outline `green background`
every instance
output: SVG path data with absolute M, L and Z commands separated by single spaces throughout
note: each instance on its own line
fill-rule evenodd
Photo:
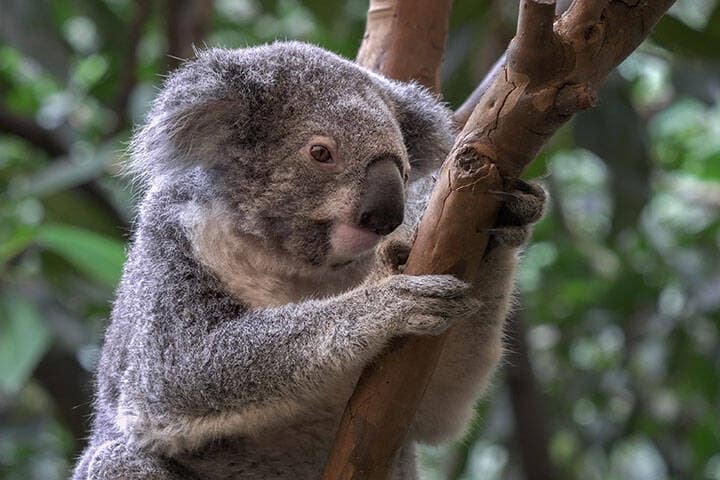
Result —
M 509 333 L 510 353 L 465 440 L 449 446 L 423 449 L 420 459 L 427 479 L 534 479 L 554 470 L 553 478 L 640 480 L 683 479 L 720 479 L 720 114 L 720 3 L 713 0 L 680 0 L 647 42 L 612 74 L 602 91 L 600 107 L 580 115 L 558 133 L 530 170 L 529 177 L 539 177 L 553 196 L 550 207 L 526 253 L 518 282 L 519 309 Z M 178 1 L 78 0 L 0 0 L 0 479 L 65 479 L 83 440 L 90 404 L 91 375 L 124 259 L 139 192 L 121 173 L 132 122 L 140 122 L 168 67 L 168 13 Z M 204 43 L 235 48 L 285 38 L 308 40 L 353 58 L 364 29 L 365 2 L 215 0 Z M 443 72 L 445 100 L 457 108 L 512 37 L 517 2 L 456 0 Z M 131 56 L 133 32 L 139 33 L 135 58 Z M 142 4 L 150 6 L 145 17 L 139 13 Z

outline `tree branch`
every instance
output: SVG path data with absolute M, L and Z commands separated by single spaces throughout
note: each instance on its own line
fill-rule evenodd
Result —
M 515 433 L 514 437 L 521 455 L 523 468 L 526 480 L 539 480 L 556 479 L 557 476 L 549 454 L 549 441 L 542 401 L 538 390 L 529 355 L 526 337 L 526 330 L 521 316 L 517 311 L 508 322 L 508 349 L 506 374 L 514 416 Z
M 517 33 L 508 50 L 507 61 L 471 114 L 440 174 L 407 264 L 406 274 L 451 273 L 472 281 L 487 243 L 484 231 L 494 225 L 498 202 L 487 192 L 501 187 L 501 176 L 513 177 L 521 173 L 556 130 L 578 112 L 595 104 L 597 88 L 610 71 L 640 44 L 674 0 L 576 0 L 564 16 L 555 21 L 555 0 L 522 0 Z M 447 333 L 434 337 L 412 337 L 399 340 L 394 347 L 366 368 L 346 408 L 324 475 L 324 479 L 387 478 L 397 449 L 402 445 L 416 408 L 428 384 L 447 337 Z M 399 45 L 397 39 L 385 56 L 401 58 L 398 53 L 415 47 Z M 415 31 L 427 31 L 420 27 L 437 20 L 419 18 Z M 405 65 L 404 71 L 424 72 L 421 65 Z M 412 38 L 395 33 L 393 38 Z M 404 1 L 398 0 L 397 13 Z
M 149 17 L 152 3 L 150 0 L 136 0 L 134 14 L 129 26 L 127 40 L 127 49 L 120 74 L 119 86 L 114 109 L 117 116 L 117 122 L 109 137 L 128 127 L 129 123 L 128 105 L 130 97 L 137 83 L 137 71 L 138 63 L 137 52 L 138 46 L 142 37 L 143 31 Z
M 12 113 L 0 106 L 0 132 L 16 136 L 23 139 L 32 145 L 46 152 L 51 159 L 55 159 L 69 155 L 69 149 L 65 142 L 52 131 L 42 127 L 32 120 Z M 127 222 L 113 205 L 108 200 L 105 195 L 96 183 L 90 181 L 76 186 L 75 190 L 84 195 L 88 196 L 103 209 L 117 226 L 123 230 L 127 230 L 129 226 Z
M 496 76 L 502 69 L 505 65 L 507 58 L 507 52 L 504 52 L 492 66 L 488 71 L 483 79 L 471 94 L 455 112 L 453 118 L 456 124 L 460 127 L 464 126 L 472 112 L 484 94 L 494 82 Z M 573 0 L 557 0 L 555 9 L 556 15 L 561 15 L 568 9 Z
M 167 20 L 168 55 L 168 70 L 173 70 L 183 61 L 194 56 L 193 47 L 201 42 L 210 24 L 213 8 L 213 0 L 167 0 L 167 8 L 166 12 Z
M 497 74 L 501 71 L 505 64 L 507 54 L 503 53 L 497 61 L 492 66 L 484 78 L 458 109 L 454 112 L 453 119 L 458 127 L 463 127 L 467 122 L 475 107 L 479 102 L 482 97 L 494 81 Z
M 441 85 L 440 78 L 440 68 L 445 47 L 452 0 L 419 0 L 415 1 L 401 0 L 371 0 L 367 15 L 366 29 L 357 58 L 357 63 L 395 79 L 403 81 L 415 81 L 439 94 Z

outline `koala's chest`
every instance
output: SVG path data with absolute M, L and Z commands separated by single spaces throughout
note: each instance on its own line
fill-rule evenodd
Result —
M 323 279 L 310 279 L 302 277 L 298 278 L 276 275 L 269 269 L 259 271 L 252 267 L 241 270 L 235 270 L 220 276 L 226 289 L 241 303 L 252 308 L 261 308 L 276 307 L 292 303 L 298 303 L 309 299 L 330 297 L 336 295 L 353 285 L 340 279 L 334 282 L 329 282 Z
M 292 267 L 287 259 L 263 249 L 255 242 L 237 235 L 217 207 L 212 207 L 207 211 L 203 211 L 199 214 L 190 207 L 183 217 L 183 223 L 187 230 L 194 254 L 199 263 L 221 281 L 226 290 L 241 303 L 252 308 L 275 307 L 290 303 L 295 303 L 311 298 L 327 297 L 341 292 L 359 283 L 366 273 L 366 268 L 351 269 L 333 274 L 304 271 L 296 265 Z

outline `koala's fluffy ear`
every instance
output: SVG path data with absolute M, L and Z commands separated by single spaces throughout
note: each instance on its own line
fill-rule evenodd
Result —
M 401 129 L 412 169 L 411 174 L 411 180 L 416 180 L 426 175 L 439 167 L 451 149 L 455 133 L 450 111 L 441 103 L 426 89 L 419 85 L 392 81 L 382 78 L 382 83 L 388 93 L 391 100 L 393 109 Z
M 194 166 L 209 165 L 218 157 L 217 147 L 226 135 L 222 114 L 226 109 L 222 103 L 209 102 L 189 106 L 183 110 L 165 112 L 153 115 L 141 130 L 135 135 L 130 148 L 132 157 L 130 167 L 131 173 L 146 181 L 155 177 L 165 177 Z
M 238 61 L 236 52 L 219 49 L 211 49 L 198 53 L 198 58 L 185 64 L 167 78 L 147 117 L 147 122 L 134 136 L 130 146 L 131 160 L 129 169 L 137 178 L 146 181 L 152 178 L 166 177 L 196 166 L 207 166 L 217 162 L 221 158 L 228 139 L 243 140 L 236 137 L 238 131 L 253 131 L 245 127 L 251 120 L 254 102 L 263 90 L 260 86 L 254 87 L 256 81 Z

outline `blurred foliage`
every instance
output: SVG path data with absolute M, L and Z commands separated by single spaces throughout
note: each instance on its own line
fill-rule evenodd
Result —
M 548 428 L 550 456 L 560 478 L 624 480 L 695 479 L 720 480 L 720 182 L 720 1 L 680 0 L 647 42 L 618 69 L 601 93 L 602 104 L 561 130 L 527 174 L 544 179 L 553 202 L 525 255 L 518 283 L 531 360 L 542 400 L 537 412 Z M 150 15 L 140 27 L 136 67 L 124 70 L 132 50 L 127 38 L 139 3 L 127 0 L 0 0 L 0 116 L 28 120 L 39 135 L 18 135 L 0 118 L 0 475 L 1 479 L 64 479 L 82 440 L 82 427 L 71 415 L 86 415 L 89 389 L 73 389 L 74 382 L 88 382 L 121 268 L 137 199 L 131 182 L 119 174 L 132 123 L 141 121 L 167 66 L 166 2 L 151 2 Z M 315 42 L 352 58 L 363 34 L 366 1 L 216 0 L 206 44 L 239 47 L 285 37 Z M 500 373 L 467 438 L 456 445 L 423 449 L 422 460 L 427 479 L 523 479 L 509 390 Z M 454 107 L 463 101 L 512 36 L 517 2 L 456 0 L 443 74 L 446 100 Z

